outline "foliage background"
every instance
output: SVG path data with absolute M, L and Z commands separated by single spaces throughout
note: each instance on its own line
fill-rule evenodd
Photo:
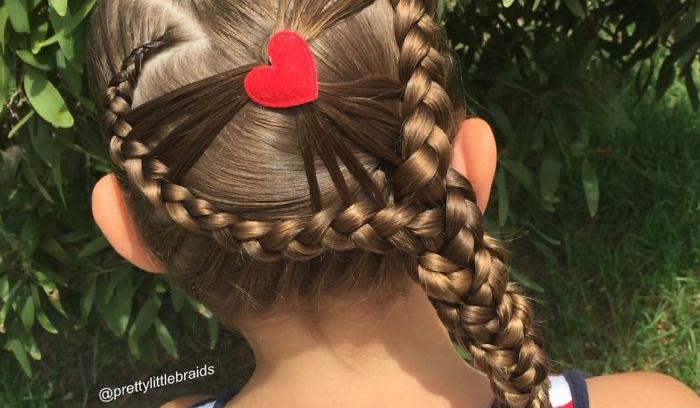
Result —
M 562 369 L 574 365 L 596 373 L 649 369 L 666 371 L 700 391 L 700 314 L 700 195 L 700 126 L 697 119 L 700 33 L 700 1 L 526 0 L 440 0 L 439 11 L 460 61 L 470 107 L 493 124 L 499 140 L 499 167 L 490 215 L 491 228 L 513 243 L 512 275 L 538 300 L 538 316 L 548 316 L 546 337 L 552 355 Z M 105 147 L 98 134 L 95 105 L 88 99 L 84 68 L 88 16 L 98 0 L 4 0 L 0 7 L 0 126 L 0 345 L 0 406 L 96 406 L 96 391 L 102 386 L 127 384 L 138 378 L 215 361 L 218 369 L 216 378 L 191 386 L 216 390 L 234 380 L 241 385 L 252 368 L 249 354 L 236 334 L 221 333 L 207 311 L 161 280 L 134 270 L 111 251 L 90 218 L 89 192 L 100 175 L 110 170 Z M 150 402 L 175 390 L 163 390 L 142 402 Z

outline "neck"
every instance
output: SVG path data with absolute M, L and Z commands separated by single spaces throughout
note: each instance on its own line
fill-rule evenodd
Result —
M 467 364 L 457 353 L 446 330 L 421 287 L 413 283 L 406 296 L 400 296 L 385 305 L 368 310 L 345 303 L 329 307 L 331 318 L 313 321 L 295 313 L 255 322 L 240 322 L 238 328 L 250 344 L 256 358 L 256 369 L 246 388 L 259 388 L 274 389 L 277 396 L 301 390 L 305 396 L 318 395 L 311 388 L 327 394 L 336 388 L 341 392 L 346 391 L 343 400 L 347 402 L 347 389 L 353 389 L 357 395 L 364 393 L 369 395 L 414 392 L 425 392 L 445 398 L 471 401 L 475 399 L 487 402 L 492 400 L 487 378 Z

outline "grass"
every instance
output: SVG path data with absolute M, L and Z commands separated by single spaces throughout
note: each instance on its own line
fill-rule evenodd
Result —
M 651 370 L 670 374 L 700 393 L 700 119 L 691 110 L 681 88 L 673 90 L 663 101 L 644 100 L 631 114 L 633 127 L 610 138 L 601 145 L 596 159 L 601 181 L 601 210 L 595 218 L 590 220 L 579 185 L 565 186 L 557 217 L 537 226 L 543 231 L 555 231 L 562 239 L 548 262 L 526 242 L 516 242 L 513 258 L 518 270 L 526 272 L 546 290 L 538 295 L 538 317 L 546 321 L 546 346 L 558 369 L 579 367 L 595 375 L 620 371 Z
M 601 142 L 595 158 L 601 181 L 601 208 L 596 218 L 590 219 L 577 176 L 564 177 L 557 217 L 542 218 L 542 212 L 532 200 L 518 200 L 518 211 L 531 213 L 539 229 L 560 238 L 561 244 L 549 247 L 550 255 L 545 257 L 524 237 L 512 244 L 515 267 L 543 288 L 543 292 L 533 292 L 538 319 L 545 321 L 546 347 L 557 369 L 582 368 L 594 375 L 643 369 L 668 373 L 700 392 L 700 172 L 700 124 L 680 89 L 675 89 L 661 102 L 645 100 L 631 112 L 633 127 Z M 62 344 L 47 336 L 40 340 L 45 356 L 34 380 L 28 381 L 10 358 L 0 359 L 0 407 L 149 406 L 186 394 L 213 393 L 244 384 L 252 370 L 249 351 L 235 334 L 225 334 L 214 352 L 205 348 L 182 350 L 180 361 L 164 360 L 157 367 L 144 365 L 124 358 L 127 353 L 126 342 L 106 336 L 75 342 L 84 346 Z M 95 398 L 100 387 L 124 385 L 148 376 L 192 369 L 206 363 L 214 365 L 217 373 L 208 378 L 153 390 L 144 395 L 120 399 L 118 404 L 102 404 Z

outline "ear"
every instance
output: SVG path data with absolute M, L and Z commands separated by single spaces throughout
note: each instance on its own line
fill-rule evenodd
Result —
M 494 135 L 490 126 L 483 119 L 472 118 L 463 121 L 453 144 L 453 153 L 452 166 L 468 179 L 472 184 L 476 194 L 478 206 L 484 213 L 488 204 L 495 173 L 497 160 L 497 149 Z
M 117 253 L 139 268 L 152 273 L 165 273 L 165 268 L 151 253 L 147 246 L 142 242 L 126 205 L 116 176 L 111 173 L 101 178 L 95 186 L 92 193 L 92 211 L 95 222 Z

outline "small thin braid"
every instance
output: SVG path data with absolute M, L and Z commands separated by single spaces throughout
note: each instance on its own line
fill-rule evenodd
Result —
M 441 43 L 441 29 L 435 18 L 435 0 L 395 0 L 395 34 L 400 51 L 399 62 L 400 79 L 406 86 L 402 110 L 404 119 L 402 151 L 405 162 L 397 169 L 395 190 L 404 196 L 411 196 L 420 203 L 430 203 L 442 199 L 445 206 L 445 241 L 438 251 L 429 251 L 420 255 L 417 280 L 424 287 L 440 318 L 457 342 L 471 353 L 475 367 L 488 374 L 498 402 L 504 408 L 550 408 L 548 394 L 548 364 L 539 339 L 534 333 L 530 306 L 515 284 L 509 282 L 505 261 L 505 252 L 498 242 L 485 232 L 483 216 L 476 204 L 476 199 L 472 186 L 459 172 L 449 167 L 452 106 L 444 88 L 446 59 L 438 48 Z
M 122 144 L 133 128 L 123 119 L 131 110 L 135 88 L 145 61 L 159 51 L 174 44 L 167 39 L 169 33 L 167 32 L 155 40 L 137 47 L 123 60 L 121 68 L 113 76 L 103 96 L 103 104 L 104 112 L 101 123 L 102 129 L 111 137 L 109 150 L 112 161 L 118 166 L 118 170 L 123 170 L 125 158 L 122 152 Z

